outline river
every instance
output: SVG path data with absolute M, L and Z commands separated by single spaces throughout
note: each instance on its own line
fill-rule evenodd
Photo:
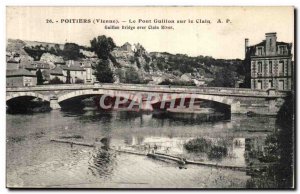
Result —
M 108 112 L 91 110 L 73 111 L 61 111 L 56 110 L 46 113 L 22 114 L 7 114 L 7 162 L 7 187 L 42 187 L 101 188 L 246 188 L 247 182 L 251 176 L 246 172 L 228 169 L 217 168 L 204 166 L 186 165 L 183 169 L 176 162 L 152 159 L 148 157 L 116 152 L 111 150 L 102 149 L 98 140 L 105 138 L 111 148 L 141 149 L 156 146 L 159 151 L 174 155 L 187 157 L 194 160 L 214 162 L 224 165 L 247 166 L 252 162 L 247 153 L 247 146 L 257 150 L 263 149 L 263 140 L 271 133 L 275 125 L 275 118 L 269 117 L 248 117 L 244 115 L 232 115 L 231 119 L 211 122 L 199 122 L 185 118 L 158 116 L 151 113 L 146 113 L 119 111 Z M 214 140 L 219 139 L 226 140 L 228 148 L 228 154 L 220 158 L 212 158 L 202 154 L 189 153 L 182 145 L 195 137 L 200 137 Z M 52 142 L 49 139 L 59 139 L 72 140 L 89 143 L 98 142 L 96 148 Z

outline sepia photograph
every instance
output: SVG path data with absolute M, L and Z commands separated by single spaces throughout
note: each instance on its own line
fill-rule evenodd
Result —
M 291 6 L 250 6 L 238 7 L 162 6 L 120 7 L 104 6 L 6 6 L 6 149 L 6 187 L 10 189 L 40 188 L 47 189 L 81 188 L 88 189 L 227 189 L 285 189 L 292 190 L 296 188 L 295 135 L 295 96 L 296 92 L 295 49 L 295 8 Z

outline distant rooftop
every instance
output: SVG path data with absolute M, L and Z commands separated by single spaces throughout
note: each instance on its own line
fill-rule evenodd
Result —
M 18 77 L 22 76 L 31 77 L 35 77 L 37 76 L 33 74 L 29 71 L 25 69 L 19 69 L 15 70 L 7 70 L 6 73 L 6 77 Z

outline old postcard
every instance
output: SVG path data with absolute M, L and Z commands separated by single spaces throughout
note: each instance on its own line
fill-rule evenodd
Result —
M 295 121 L 294 7 L 93 7 L 7 6 L 6 12 L 6 187 L 11 188 L 127 188 L 238 189 L 295 189 Z

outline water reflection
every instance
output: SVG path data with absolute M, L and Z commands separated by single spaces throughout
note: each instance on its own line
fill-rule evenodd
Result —
M 105 184 L 111 184 L 121 182 L 140 182 L 147 183 L 146 187 L 154 187 L 158 185 L 171 185 L 175 183 L 179 187 L 195 186 L 204 185 L 214 187 L 231 187 L 230 185 L 245 187 L 248 179 L 255 174 L 250 172 L 245 173 L 230 171 L 215 172 L 209 168 L 196 166 L 196 167 L 189 166 L 178 176 L 178 166 L 172 164 L 157 162 L 144 157 L 116 153 L 108 149 L 121 147 L 147 153 L 153 150 L 160 152 L 187 158 L 197 161 L 211 161 L 226 165 L 245 166 L 249 167 L 254 166 L 255 162 L 262 163 L 258 157 L 265 147 L 265 139 L 275 127 L 275 118 L 249 117 L 242 115 L 235 115 L 229 120 L 221 120 L 214 122 L 200 122 L 196 119 L 180 119 L 161 115 L 137 112 L 113 111 L 108 112 L 98 111 L 76 110 L 78 111 L 53 111 L 49 113 L 29 115 L 7 115 L 7 172 L 10 182 L 14 183 L 15 174 L 23 174 L 17 179 L 22 179 L 24 185 L 44 184 L 44 182 L 56 184 L 60 182 L 65 184 L 77 182 L 96 181 L 95 186 L 101 187 Z M 223 140 L 226 144 L 227 153 L 220 158 L 209 157 L 208 153 L 191 153 L 184 148 L 184 144 L 197 137 L 209 139 L 213 142 Z M 71 148 L 63 144 L 51 144 L 48 139 L 60 137 L 81 138 L 73 140 L 89 143 L 97 143 L 97 149 L 75 146 Z M 217 176 L 218 172 L 223 177 L 221 182 L 216 183 L 212 177 Z M 59 163 L 60 169 L 53 169 L 53 165 L 46 166 L 42 164 Z
M 96 149 L 93 154 L 89 163 L 89 167 L 88 168 L 93 175 L 97 177 L 100 177 L 107 178 L 113 174 L 114 173 L 112 173 L 115 167 L 116 163 L 116 153 L 112 151 L 110 151 L 106 149 Z

